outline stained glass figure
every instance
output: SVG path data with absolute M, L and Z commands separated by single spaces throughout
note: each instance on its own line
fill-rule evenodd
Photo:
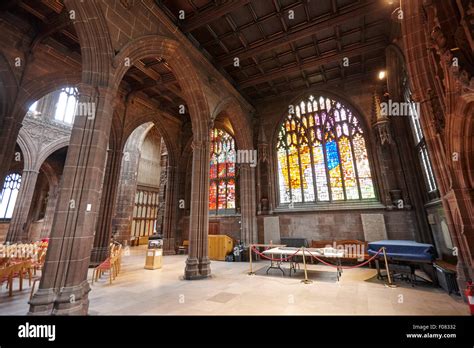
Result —
M 299 102 L 295 108 L 296 114 L 290 114 L 283 120 L 278 134 L 276 147 L 277 153 L 279 196 L 280 203 L 312 203 L 350 200 L 371 199 L 375 198 L 375 193 L 363 132 L 359 121 L 350 109 L 341 102 L 322 96 L 315 97 L 311 96 L 307 100 Z
M 214 128 L 210 132 L 210 167 L 209 206 L 209 214 L 213 215 L 226 214 L 235 213 L 236 203 L 236 151 L 234 138 L 228 133 L 221 129 Z

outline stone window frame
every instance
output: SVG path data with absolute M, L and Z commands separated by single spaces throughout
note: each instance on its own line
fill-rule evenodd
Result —
M 432 164 L 429 155 L 423 131 L 419 119 L 420 115 L 417 115 L 417 109 L 414 105 L 411 92 L 407 84 L 404 89 L 404 99 L 411 104 L 409 122 L 412 132 L 413 140 L 415 147 L 416 154 L 418 158 L 423 175 L 424 183 L 430 200 L 437 199 L 439 196 L 438 186 L 434 176 Z
M 131 236 L 137 237 L 150 236 L 157 230 L 159 203 L 159 189 L 141 185 L 137 185 L 133 204 L 134 204 L 132 217 L 131 232 Z M 143 200 L 146 193 L 146 201 Z M 140 194 L 142 194 L 142 198 L 140 198 Z M 150 232 L 150 226 L 152 227 Z
M 22 176 L 19 172 L 13 172 L 8 174 L 5 178 L 2 186 L 2 190 L 0 193 L 0 221 L 10 221 L 13 215 L 14 210 L 20 189 Z M 5 197 L 5 191 L 9 188 L 8 199 L 7 204 L 3 205 Z M 16 194 L 12 200 L 12 195 L 14 191 Z M 10 209 L 11 214 L 6 215 Z M 10 187 L 5 187 L 8 185 Z
M 280 203 L 278 164 L 277 151 L 276 147 L 278 134 L 282 123 L 285 119 L 288 113 L 286 108 L 282 114 L 274 129 L 272 140 L 270 144 L 270 150 L 272 155 L 270 158 L 271 177 L 272 183 L 271 188 L 274 207 L 274 212 L 280 213 L 289 212 L 302 212 L 340 210 L 379 209 L 386 207 L 380 201 L 380 180 L 378 171 L 379 167 L 373 153 L 372 144 L 371 132 L 364 115 L 363 111 L 353 105 L 347 98 L 342 95 L 328 91 L 322 90 L 316 90 L 304 93 L 293 99 L 293 105 L 303 100 L 306 100 L 311 95 L 319 97 L 321 96 L 330 98 L 343 104 L 355 114 L 359 122 L 363 132 L 363 137 L 365 141 L 365 145 L 374 191 L 374 197 L 367 199 L 347 200 L 320 202 L 295 203 L 294 208 L 289 208 L 287 203 Z
M 218 182 L 222 179 L 226 182 L 226 189 L 228 180 L 233 179 L 235 183 L 235 188 L 234 209 L 227 209 L 223 212 L 219 212 L 217 201 L 218 197 L 216 199 L 216 209 L 212 211 L 209 207 L 208 214 L 210 218 L 216 218 L 228 216 L 234 216 L 239 215 L 239 198 L 238 200 L 239 187 L 238 163 L 235 163 L 235 175 L 232 177 L 228 177 L 227 175 L 223 178 L 219 178 L 213 179 L 210 178 L 209 183 L 209 191 L 212 182 L 216 182 L 218 187 Z M 216 125 L 209 131 L 211 132 L 216 129 L 223 131 L 231 137 L 233 141 L 233 148 L 235 152 L 235 157 L 237 154 L 237 144 L 235 138 L 225 127 L 221 127 Z M 209 160 L 209 166 L 211 161 L 212 151 L 212 141 L 210 136 L 209 145 L 210 145 Z M 216 191 L 217 195 L 218 195 L 218 190 Z M 210 177 L 210 171 L 208 176 Z M 227 198 L 227 192 L 226 195 Z

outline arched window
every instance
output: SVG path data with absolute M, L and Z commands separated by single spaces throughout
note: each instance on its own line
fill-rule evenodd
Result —
M 76 111 L 78 105 L 78 92 L 77 88 L 71 87 L 66 87 L 51 93 L 33 103 L 29 108 L 29 114 L 35 117 L 40 116 L 67 124 L 73 124 Z
M 236 203 L 236 151 L 234 138 L 228 133 L 221 129 L 213 128 L 210 133 L 210 165 L 209 208 L 209 214 L 213 215 L 230 214 L 235 213 Z
M 363 131 L 357 118 L 350 108 L 338 101 L 322 96 L 316 99 L 311 95 L 309 98 L 290 108 L 288 116 L 284 119 L 279 130 L 276 147 L 277 153 L 279 188 L 279 203 L 310 203 L 368 199 L 375 198 L 375 194 Z
M 410 116 L 409 118 L 415 144 L 415 147 L 418 154 L 421 165 L 422 171 L 425 181 L 427 189 L 431 199 L 439 197 L 437 185 L 435 180 L 432 168 L 431 161 L 429 157 L 424 136 L 419 119 L 418 109 L 416 103 L 412 99 L 410 90 L 408 86 L 405 86 L 405 101 L 410 104 Z
M 19 190 L 21 182 L 21 175 L 17 174 L 18 173 L 14 173 L 6 176 L 1 193 L 0 198 L 0 219 L 11 219 L 13 214 L 13 210 L 15 205 Z
M 76 110 L 77 102 L 77 95 L 78 93 L 76 88 L 72 88 L 68 87 L 62 89 L 57 103 L 54 118 L 55 120 L 70 124 L 73 123 Z

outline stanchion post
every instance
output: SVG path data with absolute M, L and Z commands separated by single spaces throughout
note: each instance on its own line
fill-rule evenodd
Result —
M 313 282 L 307 278 L 307 271 L 305 257 L 305 249 L 306 248 L 302 247 L 303 255 L 303 259 L 304 269 L 305 279 L 301 281 L 301 282 L 305 284 L 309 284 Z M 291 270 L 290 271 L 291 273 Z
M 389 283 L 384 285 L 391 288 L 395 288 L 398 286 L 394 284 L 393 285 L 389 269 L 389 267 L 386 252 L 386 248 L 384 247 L 382 247 L 386 269 L 388 281 Z
M 253 273 L 252 264 L 252 258 L 253 244 L 250 244 L 249 249 L 249 256 L 250 268 L 250 272 L 249 270 L 248 275 L 254 275 L 255 273 L 254 271 Z

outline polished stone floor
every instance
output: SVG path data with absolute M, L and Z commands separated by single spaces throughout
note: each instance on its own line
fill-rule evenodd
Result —
M 123 257 L 122 272 L 110 286 L 106 275 L 91 287 L 89 314 L 94 315 L 161 315 L 165 314 L 188 315 L 211 315 L 215 314 L 228 315 L 290 315 L 297 314 L 308 315 L 312 314 L 321 315 L 468 315 L 468 306 L 458 298 L 447 294 L 442 289 L 420 284 L 413 288 L 407 282 L 398 282 L 398 288 L 388 288 L 380 281 L 375 278 L 376 270 L 365 268 L 344 270 L 341 280 L 337 283 L 335 271 L 327 266 L 309 265 L 309 278 L 314 281 L 310 284 L 302 284 L 303 270 L 291 277 L 283 276 L 279 270 L 271 270 L 269 275 L 264 275 L 268 262 L 262 261 L 255 264 L 256 275 L 248 276 L 248 263 L 211 262 L 212 277 L 204 280 L 186 281 L 182 279 L 186 255 L 164 256 L 163 268 L 158 270 L 144 270 L 145 252 L 144 247 L 134 247 Z M 0 292 L 0 315 L 24 315 L 28 310 L 28 301 L 30 290 L 26 281 L 25 289 L 20 293 L 14 285 L 14 296 L 10 298 L 4 284 Z

